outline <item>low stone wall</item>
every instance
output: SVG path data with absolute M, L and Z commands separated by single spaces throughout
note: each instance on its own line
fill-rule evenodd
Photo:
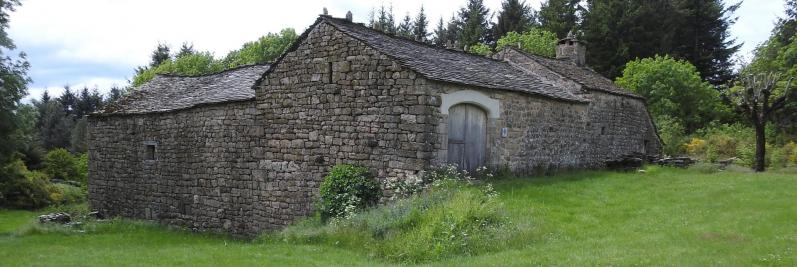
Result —
M 258 128 L 253 126 L 255 114 L 254 101 L 218 104 L 170 112 L 140 115 L 93 116 L 89 118 L 89 199 L 91 208 L 102 211 L 106 216 L 120 216 L 128 218 L 147 219 L 199 229 L 220 230 L 236 233 L 252 233 L 256 227 L 252 219 L 252 206 L 257 200 L 252 193 L 252 170 L 257 168 L 257 163 L 252 160 L 254 141 Z

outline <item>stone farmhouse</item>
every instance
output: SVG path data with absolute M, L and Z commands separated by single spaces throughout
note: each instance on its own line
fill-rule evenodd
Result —
M 479 167 L 506 168 L 519 173 L 561 169 L 602 168 L 608 161 L 629 155 L 658 155 L 662 145 L 641 97 L 623 89 L 584 66 L 585 45 L 572 37 L 560 41 L 555 59 L 531 55 L 509 48 L 490 58 L 435 47 L 386 35 L 349 20 L 321 15 L 274 64 L 246 66 L 209 75 L 192 77 L 160 75 L 103 111 L 89 116 L 89 190 L 91 207 L 107 215 L 144 219 L 208 230 L 248 234 L 279 228 L 311 213 L 320 182 L 334 163 L 353 163 L 369 167 L 379 179 L 409 177 L 440 164 L 454 164 L 465 170 Z

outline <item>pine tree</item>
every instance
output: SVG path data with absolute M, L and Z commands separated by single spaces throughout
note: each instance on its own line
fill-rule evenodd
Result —
M 542 4 L 538 16 L 541 27 L 545 30 L 555 33 L 560 38 L 566 37 L 567 33 L 577 28 L 580 19 L 579 14 L 582 9 L 580 5 L 581 0 L 549 0 Z M 591 0 L 590 3 L 595 1 Z
M 40 122 L 39 133 L 39 137 L 42 143 L 42 147 L 46 150 L 50 150 L 56 148 L 68 148 L 70 144 L 71 132 L 73 122 L 70 116 L 64 111 L 65 109 L 59 101 L 51 101 L 46 104 L 42 104 L 39 118 Z
M 113 86 L 112 86 L 108 94 L 108 96 L 104 104 L 105 105 L 112 103 L 121 98 L 124 94 L 126 90 L 115 85 Z
M 447 24 L 445 33 L 446 33 L 444 40 L 444 45 L 448 45 L 449 43 L 452 45 L 457 45 L 461 48 L 462 46 L 459 41 L 460 36 L 462 31 L 462 26 L 463 22 L 458 19 L 456 15 L 452 15 L 452 17 Z
M 152 52 L 150 65 L 148 66 L 153 68 L 156 67 L 165 61 L 171 59 L 169 47 L 165 44 L 163 44 L 159 43 L 155 50 Z
M 174 58 L 181 58 L 185 56 L 191 55 L 196 53 L 196 51 L 192 43 L 184 42 L 183 42 L 178 53 L 176 54 Z
M 413 23 L 413 38 L 417 41 L 423 42 L 427 42 L 427 39 L 429 35 L 427 28 L 428 24 L 427 18 L 423 6 L 421 6 L 419 13 L 416 17 Z
M 397 29 L 395 23 L 392 4 L 387 8 L 383 5 L 380 6 L 378 13 L 378 16 L 373 24 L 373 28 L 384 33 L 391 35 L 395 35 Z
M 522 33 L 535 24 L 533 11 L 531 8 L 525 1 L 517 0 L 505 0 L 502 4 L 502 10 L 498 13 L 497 21 L 492 27 L 494 36 L 493 37 L 496 41 L 507 33 L 510 32 Z
M 447 35 L 445 24 L 442 18 L 441 17 L 434 32 L 433 44 L 436 46 L 440 47 L 444 47 L 446 45 Z
M 467 6 L 459 11 L 459 17 L 462 22 L 462 29 L 458 37 L 460 44 L 460 46 L 465 47 L 474 45 L 478 43 L 486 42 L 490 41 L 489 26 L 489 9 L 484 5 L 483 0 L 469 0 Z
M 48 103 L 51 99 L 51 97 L 50 97 L 47 89 L 46 88 L 42 95 L 41 100 L 42 103 Z
M 84 86 L 77 97 L 76 102 L 75 114 L 78 119 L 83 117 L 83 116 L 88 114 L 93 111 L 94 107 L 92 107 L 92 102 L 90 98 L 90 93 L 88 87 Z
M 670 1 L 639 1 L 613 0 L 589 1 L 588 11 L 584 15 L 582 28 L 584 41 L 589 44 L 587 55 L 587 64 L 600 73 L 612 79 L 619 76 L 624 68 L 626 63 L 636 58 L 647 58 L 655 56 L 669 54 L 674 46 L 675 25 L 673 23 L 679 19 Z
M 388 34 L 392 35 L 396 35 L 397 31 L 396 23 L 394 14 L 393 10 L 393 6 L 391 2 L 388 10 L 386 23 L 387 27 L 386 29 Z
M 61 105 L 66 115 L 74 115 L 77 108 L 77 98 L 71 90 L 69 86 L 64 86 L 64 92 L 57 100 Z
M 680 15 L 676 29 L 675 36 L 679 37 L 673 55 L 687 60 L 697 67 L 703 78 L 715 85 L 725 84 L 734 78 L 732 56 L 739 51 L 741 44 L 737 44 L 735 39 L 731 38 L 730 27 L 737 21 L 733 14 L 740 6 L 741 2 L 727 6 L 722 0 L 674 0 L 675 6 Z
M 797 0 L 787 0 L 785 4 L 785 9 L 786 17 L 779 19 L 773 31 L 776 37 L 776 40 L 782 44 L 786 44 L 790 42 L 793 36 L 797 35 Z
M 411 18 L 409 14 L 409 12 L 407 12 L 401 23 L 399 25 L 397 29 L 397 36 L 398 36 L 409 39 L 413 39 L 413 28 L 414 26 Z

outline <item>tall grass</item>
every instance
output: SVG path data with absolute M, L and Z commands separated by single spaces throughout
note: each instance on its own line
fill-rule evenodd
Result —
M 499 250 L 511 244 L 511 240 L 522 236 L 521 229 L 508 218 L 495 192 L 488 186 L 478 186 L 452 180 L 446 180 L 431 186 L 426 190 L 418 194 L 356 214 L 348 218 L 336 219 L 326 225 L 317 218 L 312 218 L 296 225 L 289 227 L 278 233 L 267 237 L 294 244 L 324 244 L 366 251 L 369 256 L 381 258 L 396 262 L 408 262 L 413 263 L 441 259 L 457 255 L 475 255 L 490 251 Z

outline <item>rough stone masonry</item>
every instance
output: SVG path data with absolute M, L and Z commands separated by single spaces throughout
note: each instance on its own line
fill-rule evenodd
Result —
M 389 36 L 346 20 L 322 16 L 274 64 L 246 66 L 210 75 L 191 77 L 160 75 L 102 112 L 89 116 L 89 181 L 90 207 L 110 216 L 146 219 L 204 230 L 216 230 L 242 234 L 253 234 L 282 227 L 311 213 L 320 182 L 331 166 L 342 162 L 367 166 L 380 179 L 409 177 L 437 165 L 462 163 L 450 156 L 477 151 L 484 154 L 480 165 L 523 173 L 551 170 L 604 167 L 607 161 L 632 154 L 659 154 L 661 145 L 642 98 L 619 87 L 565 55 L 558 59 L 543 58 L 508 49 L 489 59 Z M 468 120 L 458 121 L 458 109 L 476 112 Z M 463 133 L 449 122 L 465 123 L 464 142 L 453 140 Z M 561 45 L 581 45 L 575 40 L 567 40 Z M 448 151 L 455 145 L 464 151 Z M 584 51 L 580 48 L 561 51 Z

